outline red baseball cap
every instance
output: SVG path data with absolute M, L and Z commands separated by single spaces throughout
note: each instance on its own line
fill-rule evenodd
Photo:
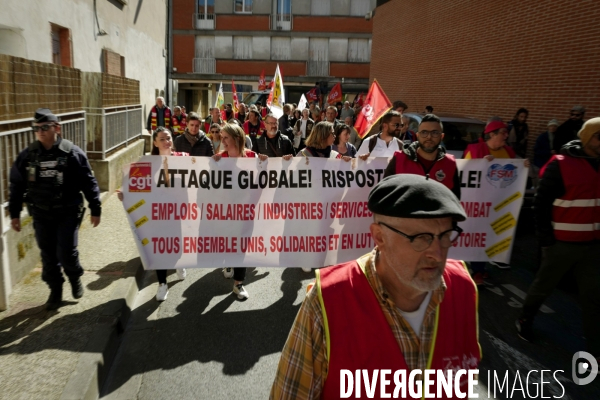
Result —
M 484 133 L 487 134 L 494 131 L 504 128 L 507 128 L 507 126 L 503 121 L 499 120 L 495 120 L 488 123 L 485 128 Z

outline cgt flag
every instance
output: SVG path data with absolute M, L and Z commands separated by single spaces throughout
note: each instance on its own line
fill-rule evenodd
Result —
M 392 106 L 392 104 L 376 80 L 374 80 L 364 101 L 364 104 L 354 126 L 360 138 L 362 139 L 372 127 Z
M 327 98 L 327 103 L 330 105 L 335 105 L 335 103 L 340 102 L 343 100 L 342 92 L 341 83 L 337 83 L 332 89 L 329 94 Z
M 319 97 L 317 93 L 317 88 L 315 87 L 308 92 L 306 94 L 306 98 L 311 102 L 320 100 L 319 99 Z
M 266 90 L 267 88 L 265 80 L 265 70 L 263 69 L 259 78 L 258 86 L 258 90 L 261 91 Z
M 283 115 L 283 108 L 285 104 L 285 98 L 283 82 L 278 63 L 277 65 L 274 78 L 272 82 L 272 86 L 271 91 L 269 97 L 267 101 L 267 105 L 274 116 L 278 119 Z
M 233 106 L 233 110 L 236 114 L 238 112 L 239 108 L 239 101 L 237 92 L 236 87 L 233 80 L 232 81 L 232 88 Z

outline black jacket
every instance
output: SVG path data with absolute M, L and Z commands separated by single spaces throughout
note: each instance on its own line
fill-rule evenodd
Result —
M 193 147 L 183 134 L 174 139 L 174 143 L 175 151 L 180 152 L 185 152 L 190 154 L 190 156 L 197 156 L 201 157 L 203 156 L 210 157 L 214 155 L 214 151 L 211 140 L 209 140 L 202 130 L 198 135 L 199 139 Z
M 536 224 L 536 232 L 540 245 L 543 247 L 552 246 L 555 242 L 554 233 L 552 225 L 552 210 L 554 201 L 564 195 L 566 191 L 560 170 L 559 164 L 558 160 L 554 160 L 547 164 L 535 195 L 533 204 L 534 210 L 534 216 Z M 590 157 L 582 150 L 582 144 L 580 140 L 575 140 L 566 144 L 561 150 L 561 154 L 570 157 L 585 158 L 597 172 L 600 165 L 600 159 Z
M 562 124 L 558 127 L 554 135 L 554 140 L 552 149 L 555 150 L 556 154 L 559 154 L 563 146 L 572 141 L 577 139 L 577 134 L 583 125 L 584 121 L 582 120 L 576 120 L 568 119 Z
M 409 159 L 420 164 L 417 155 L 417 151 L 419 144 L 418 142 L 414 142 L 409 145 L 405 145 L 402 150 L 406 155 Z M 453 178 L 453 187 L 451 190 L 456 196 L 460 201 L 461 195 L 461 185 L 458 168 L 456 169 Z M 396 158 L 393 156 L 389 163 L 384 172 L 384 178 L 391 175 L 395 175 L 396 162 Z M 446 149 L 439 145 L 437 155 L 436 162 L 442 159 L 446 156 Z M 424 177 L 430 170 L 425 170 L 425 166 L 421 165 L 423 167 Z
M 292 142 L 290 140 L 286 135 L 282 135 L 280 131 L 278 131 L 275 137 L 276 144 L 272 143 L 270 144 L 267 139 L 269 137 L 266 133 L 256 140 L 257 146 L 254 150 L 261 154 L 267 155 L 269 157 L 281 157 L 285 155 L 295 155 L 295 153 Z
M 68 153 L 63 152 L 59 147 L 63 139 L 59 138 L 50 150 L 46 150 L 43 146 L 39 146 L 40 154 L 47 159 L 55 159 L 66 155 L 67 163 L 63 173 L 63 182 L 61 186 L 61 202 L 65 207 L 78 206 L 83 202 L 81 191 L 86 196 L 92 216 L 101 216 L 101 209 L 100 192 L 96 179 L 93 174 L 85 153 L 78 147 L 74 145 Z M 31 145 L 19 154 L 10 171 L 10 192 L 9 209 L 11 219 L 19 218 L 28 187 L 28 183 L 30 160 L 30 154 Z M 33 205 L 42 207 L 46 206 L 44 199 L 28 198 L 27 202 Z

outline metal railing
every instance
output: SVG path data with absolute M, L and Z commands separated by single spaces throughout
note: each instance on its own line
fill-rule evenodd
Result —
M 327 61 L 307 61 L 306 72 L 306 76 L 321 77 L 328 77 L 330 72 L 330 63 Z
M 215 58 L 193 58 L 193 73 L 210 74 L 216 74 L 216 63 Z
M 0 121 L 0 202 L 4 208 L 7 204 L 9 185 L 9 176 L 10 170 L 19 153 L 36 140 L 35 133 L 32 131 L 31 126 L 34 120 L 33 118 L 25 118 L 16 120 Z M 73 112 L 58 114 L 57 115 L 61 121 L 61 136 L 69 140 L 86 152 L 86 124 L 85 111 L 82 110 Z
M 129 142 L 141 136 L 143 129 L 143 125 L 142 104 L 121 106 L 97 109 L 90 110 L 100 110 L 100 112 L 88 112 L 86 116 L 93 117 L 101 117 L 101 121 L 95 121 L 101 125 L 102 129 L 102 134 L 101 141 L 97 140 L 91 143 L 91 148 L 88 153 L 102 154 L 104 160 L 109 152 L 123 145 L 127 146 Z M 100 142 L 100 146 L 96 145 Z
M 269 24 L 272 30 L 278 30 L 289 31 L 293 29 L 293 18 L 292 14 L 273 14 L 269 16 L 270 20 Z
M 210 30 L 216 28 L 216 21 L 215 14 L 195 13 L 193 16 L 193 25 L 195 29 Z

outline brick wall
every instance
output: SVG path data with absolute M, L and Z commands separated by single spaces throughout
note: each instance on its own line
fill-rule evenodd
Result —
M 529 124 L 533 139 L 544 130 L 548 120 L 555 117 L 561 122 L 567 119 L 572 105 L 581 104 L 587 108 L 586 119 L 600 115 L 600 24 L 600 8 L 597 0 L 568 1 L 564 0 L 506 1 L 484 0 L 393 0 L 377 8 L 374 20 L 370 79 L 376 78 L 392 101 L 400 99 L 409 104 L 409 111 L 423 111 L 426 105 L 432 105 L 436 112 L 451 112 L 486 120 L 491 116 L 498 115 L 509 121 L 519 107 L 529 109 Z
M 342 17 L 320 16 L 297 16 L 293 15 L 293 31 L 304 32 L 338 32 L 367 33 L 371 33 L 373 28 L 373 24 L 372 20 L 367 21 L 364 17 Z
M 193 59 L 195 55 L 195 35 L 173 35 L 173 67 L 177 68 L 177 73 L 184 73 L 193 72 Z
M 194 29 L 193 24 L 193 15 L 196 11 L 195 0 L 172 0 L 172 6 L 173 29 Z
M 269 31 L 269 15 L 225 15 L 217 14 L 216 19 L 216 30 L 245 31 Z

